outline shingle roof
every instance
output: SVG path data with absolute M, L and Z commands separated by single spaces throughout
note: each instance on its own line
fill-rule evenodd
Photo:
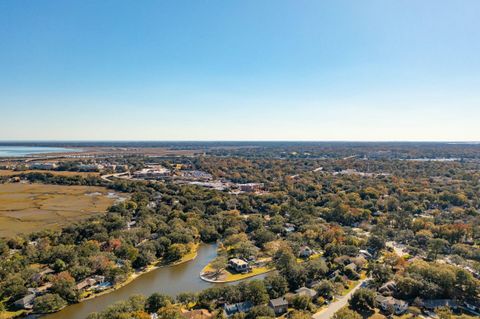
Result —
M 288 305 L 288 301 L 283 297 L 279 297 L 281 298 L 272 299 L 270 300 L 270 304 L 274 307 L 276 307 Z

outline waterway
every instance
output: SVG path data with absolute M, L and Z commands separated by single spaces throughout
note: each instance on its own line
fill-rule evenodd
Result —
M 50 153 L 59 153 L 76 152 L 80 150 L 76 149 L 72 149 L 57 147 L 47 147 L 25 146 L 4 146 L 0 145 L 0 157 L 23 157 L 33 155 L 43 154 Z
M 175 296 L 182 292 L 198 292 L 216 284 L 214 284 L 203 281 L 199 276 L 201 271 L 217 254 L 217 247 L 213 244 L 204 244 L 199 247 L 197 256 L 194 260 L 177 265 L 159 268 L 142 275 L 127 285 L 107 294 L 76 304 L 67 307 L 59 312 L 42 317 L 42 319 L 85 319 L 91 312 L 98 312 L 103 310 L 115 302 L 128 299 L 131 295 L 140 294 L 147 296 L 155 292 L 166 294 L 171 296 Z M 265 276 L 256 276 L 257 279 Z

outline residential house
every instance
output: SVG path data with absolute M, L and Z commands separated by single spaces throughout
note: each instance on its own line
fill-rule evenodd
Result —
M 28 310 L 33 308 L 33 304 L 36 297 L 36 295 L 34 294 L 29 294 L 14 302 L 14 306 L 17 308 L 22 309 L 26 309 Z
M 387 297 L 381 295 L 377 295 L 376 301 L 380 308 L 384 311 L 392 311 L 397 315 L 403 314 L 408 308 L 408 303 L 402 300 L 397 299 L 392 297 L 391 296 Z
M 329 274 L 328 278 L 331 280 L 333 280 L 340 276 L 341 276 L 341 274 L 340 269 L 339 271 L 338 269 L 334 271 Z
M 87 278 L 76 285 L 77 290 L 81 291 L 84 290 L 91 288 L 97 284 L 103 283 L 105 278 L 104 276 L 93 276 L 88 278 Z
M 344 267 L 345 270 L 349 270 L 355 272 L 357 271 L 357 266 L 356 264 L 352 262 L 353 263 L 350 263 Z
M 45 293 L 46 292 L 52 287 L 52 283 L 47 283 L 43 285 L 35 288 L 28 288 L 28 291 L 36 295 L 40 295 Z
M 384 296 L 390 296 L 394 294 L 397 289 L 396 283 L 393 281 L 389 281 L 383 285 L 378 289 L 379 293 L 383 295 Z
M 368 260 L 373 258 L 373 255 L 367 250 L 361 250 L 359 251 L 359 255 L 360 255 L 366 259 Z
M 282 314 L 287 312 L 288 310 L 288 301 L 283 297 L 279 297 L 281 298 L 271 299 L 269 302 L 268 306 L 274 310 L 276 316 L 282 315 Z
M 38 283 L 42 281 L 46 275 L 54 273 L 55 271 L 47 267 L 48 268 L 45 268 L 41 271 L 33 276 L 32 279 L 33 282 Z
M 300 289 L 295 290 L 295 293 L 300 296 L 306 295 L 307 296 L 313 299 L 314 298 L 316 297 L 317 293 L 315 290 L 305 287 L 298 288 Z
M 241 259 L 237 258 L 231 258 L 228 263 L 228 267 L 234 270 L 239 273 L 245 273 L 250 271 L 250 267 L 247 262 Z
M 131 220 L 133 221 L 127 222 L 127 230 L 129 230 L 135 226 L 136 225 L 136 221 L 135 220 Z
M 300 248 L 299 257 L 303 258 L 307 258 L 314 254 L 314 252 L 311 248 L 307 246 L 304 246 Z
M 286 234 L 294 232 L 295 230 L 296 229 L 294 224 L 289 223 L 285 223 L 284 227 L 284 231 Z
M 224 314 L 228 317 L 230 317 L 235 314 L 241 312 L 245 313 L 251 310 L 254 306 L 252 302 L 248 301 L 245 301 L 247 302 L 243 302 L 234 304 L 226 304 L 224 307 Z

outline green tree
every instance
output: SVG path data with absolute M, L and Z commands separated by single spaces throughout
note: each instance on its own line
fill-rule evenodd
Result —
M 154 293 L 148 297 L 146 301 L 145 308 L 149 313 L 156 313 L 159 309 L 167 306 L 168 305 L 173 303 L 173 299 L 170 297 L 166 295 L 158 293 Z
M 309 296 L 303 295 L 295 295 L 293 299 L 292 300 L 292 307 L 297 310 L 309 310 L 309 309 L 311 306 L 311 299 Z
M 269 307 L 265 305 L 254 306 L 248 313 L 247 312 L 246 319 L 268 318 L 275 318 L 275 314 L 272 308 Z
M 221 271 L 226 268 L 227 264 L 227 260 L 226 257 L 222 256 L 217 256 L 210 264 L 210 266 L 213 270 L 214 271 L 214 275 L 216 276 L 220 275 Z
M 255 304 L 255 305 L 259 305 L 268 302 L 269 298 L 266 288 L 263 281 L 259 280 L 253 280 L 246 283 L 242 282 L 239 286 L 242 296 L 244 300 L 249 300 Z
M 288 284 L 284 277 L 278 274 L 271 274 L 266 277 L 264 281 L 266 287 L 269 295 L 272 299 L 278 298 L 284 295 L 288 290 Z
M 333 319 L 362 319 L 362 316 L 358 313 L 352 310 L 347 307 L 345 307 L 341 309 L 334 314 Z
M 335 288 L 332 282 L 328 280 L 322 280 L 314 287 L 318 294 L 318 295 L 329 299 L 333 297 L 335 290 Z
M 166 258 L 170 261 L 175 261 L 180 259 L 188 253 L 188 249 L 186 245 L 178 243 L 174 244 L 173 244 L 168 248 Z
M 38 313 L 48 313 L 52 312 L 57 311 L 67 305 L 67 302 L 63 299 L 57 294 L 45 294 L 45 295 L 37 297 L 34 302 L 33 312 Z
M 75 280 L 70 274 L 70 273 L 65 271 L 58 274 L 52 280 L 52 289 L 51 287 L 52 292 L 57 294 L 62 297 L 70 303 L 78 302 L 79 294 L 76 289 L 75 284 Z
M 350 306 L 355 310 L 362 311 L 367 311 L 374 308 L 375 306 L 375 292 L 372 290 L 364 288 L 361 288 L 354 292 L 353 294 L 349 301 Z
M 444 239 L 438 238 L 434 238 L 430 240 L 428 244 L 429 250 L 429 252 L 434 260 L 438 259 L 437 258 L 437 255 L 445 249 L 448 245 L 448 241 Z

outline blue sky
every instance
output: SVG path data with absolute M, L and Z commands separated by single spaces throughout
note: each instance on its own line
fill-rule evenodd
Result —
M 6 0 L 0 2 L 0 140 L 42 139 L 67 140 L 272 140 L 480 140 L 480 1 L 476 0 L 330 0 L 272 0 L 212 1 L 206 0 L 144 1 L 104 0 L 20 1 Z

